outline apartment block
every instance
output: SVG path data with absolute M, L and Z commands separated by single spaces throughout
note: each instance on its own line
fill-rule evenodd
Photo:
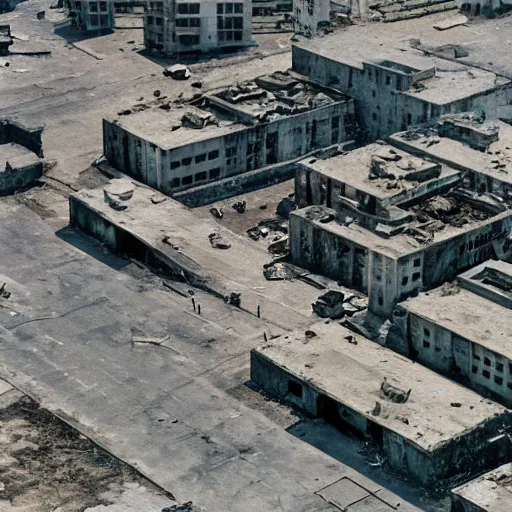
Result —
M 114 2 L 111 0 L 100 1 L 80 0 L 70 0 L 70 15 L 72 19 L 72 23 L 80 30 L 85 31 L 103 30 L 110 29 L 115 25 L 114 8 Z

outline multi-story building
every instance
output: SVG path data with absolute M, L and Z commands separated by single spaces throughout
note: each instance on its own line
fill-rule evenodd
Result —
M 355 100 L 358 120 L 363 129 L 362 138 L 371 141 L 436 119 L 444 114 L 478 110 L 484 111 L 487 119 L 497 119 L 500 106 L 508 106 L 512 97 L 512 82 L 507 78 L 483 69 L 440 58 L 428 57 L 410 48 L 402 51 L 372 44 L 366 41 L 364 45 L 352 45 L 348 48 L 335 33 L 327 37 L 292 46 L 292 69 L 318 83 L 339 90 Z
M 169 195 L 199 185 L 300 158 L 307 153 L 352 139 L 354 130 L 354 111 L 352 101 L 337 93 L 313 86 L 299 76 L 277 73 L 249 82 L 208 94 L 193 104 L 163 107 L 155 105 L 137 113 L 103 120 L 104 153 L 110 165 Z
M 384 464 L 429 486 L 463 474 L 466 478 L 508 461 L 510 454 L 508 434 L 511 430 L 510 411 L 489 400 L 484 400 L 476 393 L 361 336 L 357 335 L 335 322 L 314 324 L 305 331 L 288 333 L 251 352 L 251 381 L 276 398 L 286 401 L 310 416 L 325 418 L 342 430 L 370 439 L 382 452 Z
M 369 310 L 383 317 L 391 314 L 396 303 L 416 294 L 422 289 L 430 289 L 456 277 L 459 273 L 490 258 L 505 259 L 512 257 L 512 212 L 509 208 L 512 179 L 502 168 L 481 170 L 477 163 L 471 174 L 460 170 L 460 166 L 451 166 L 448 155 L 440 161 L 428 160 L 384 143 L 369 145 L 348 153 L 325 159 L 307 159 L 301 162 L 296 178 L 296 199 L 302 208 L 292 213 L 290 220 L 290 243 L 293 262 L 314 272 L 327 275 L 369 295 Z M 462 146 L 466 150 L 496 161 L 491 165 L 508 166 L 507 154 L 491 155 Z M 415 131 L 391 137 L 389 141 L 415 139 Z M 429 139 L 442 146 L 445 140 L 436 134 Z M 499 141 L 489 146 L 492 153 L 495 145 L 500 146 L 506 142 Z M 479 187 L 480 180 L 485 180 L 486 188 Z
M 396 307 L 392 317 L 393 323 L 386 340 L 387 346 L 414 359 L 418 362 L 492 397 L 510 407 L 512 403 L 512 326 L 510 319 L 512 304 L 512 265 L 501 261 L 487 261 L 458 276 L 456 285 L 440 287 L 407 300 Z
M 113 0 L 98 1 L 96 0 L 70 0 L 70 15 L 73 23 L 79 30 L 88 31 L 111 29 L 115 25 L 114 6 Z
M 251 21 L 252 17 L 251 4 L 248 0 L 218 2 L 210 0 L 204 0 L 196 2 L 190 2 L 179 0 L 149 0 L 144 25 L 144 37 L 146 48 L 159 50 L 168 55 L 173 55 L 183 52 L 206 52 L 218 49 L 251 46 L 257 44 L 252 40 L 251 31 Z

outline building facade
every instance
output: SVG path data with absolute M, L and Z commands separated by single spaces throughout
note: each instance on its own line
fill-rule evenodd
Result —
M 154 1 L 149 1 L 144 24 L 144 39 L 146 48 L 158 50 L 168 55 L 174 55 L 184 52 L 206 52 L 224 48 L 243 47 L 255 45 L 251 35 L 251 21 L 252 17 L 251 4 L 248 0 L 219 2 L 210 0 L 203 0 L 199 2 L 188 2 L 180 0 L 172 0 Z
M 113 0 L 98 1 L 82 0 L 70 0 L 70 15 L 74 26 L 83 31 L 106 30 L 112 29 L 115 24 L 114 8 L 114 4 Z
M 306 82 L 280 73 L 263 77 L 250 84 L 245 84 L 205 96 L 201 109 L 191 105 L 178 109 L 166 110 L 155 108 L 118 119 L 110 119 L 103 122 L 104 154 L 111 165 L 168 195 L 199 185 L 296 159 L 307 153 L 352 139 L 354 130 L 354 116 L 353 103 L 340 95 L 309 86 Z M 196 120 L 199 124 L 191 125 L 189 120 Z

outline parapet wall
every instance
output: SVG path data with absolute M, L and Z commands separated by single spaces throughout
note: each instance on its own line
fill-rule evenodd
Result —
M 0 145 L 11 143 L 15 143 L 25 147 L 42 159 L 44 155 L 43 152 L 42 137 L 43 127 L 39 127 L 29 128 L 15 121 L 9 120 L 2 120 L 0 123 Z

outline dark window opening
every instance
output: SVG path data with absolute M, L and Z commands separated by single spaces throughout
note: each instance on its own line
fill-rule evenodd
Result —
M 490 379 L 490 372 L 487 370 L 483 370 L 482 374 L 486 379 Z
M 499 385 L 502 385 L 503 383 L 503 378 L 499 376 L 494 376 L 494 382 Z
M 171 182 L 171 187 L 174 188 L 178 188 L 180 185 L 180 178 L 173 178 Z
M 484 365 L 489 366 L 491 365 L 491 361 L 488 357 L 484 356 Z
M 191 156 L 186 158 L 182 159 L 182 165 L 187 166 L 191 164 L 192 160 Z
M 406 276 L 407 277 L 403 277 L 402 280 L 402 286 L 404 286 L 408 284 L 408 277 Z
M 303 386 L 299 383 L 295 381 L 289 379 L 288 384 L 288 393 L 293 395 L 301 399 L 302 399 L 303 393 Z
M 504 367 L 503 363 L 496 362 L 496 370 L 499 372 L 503 372 L 504 368 Z
M 195 158 L 195 162 L 197 163 L 204 162 L 206 159 L 206 154 L 200 154 L 202 155 L 197 155 Z
M 428 328 L 424 328 L 424 335 L 428 337 L 430 337 L 430 333 L 431 334 L 429 329 Z
M 472 367 L 472 373 L 475 374 L 478 372 L 478 367 L 474 365 Z
M 216 169 L 211 169 L 209 173 L 211 179 L 217 178 L 220 176 L 220 172 L 221 172 L 220 168 L 214 168 Z
M 423 340 L 423 347 L 426 348 L 430 348 L 431 345 L 429 344 L 431 343 L 425 340 Z
M 414 267 L 420 267 L 421 265 L 421 258 L 416 258 L 413 263 Z
M 391 81 L 391 77 L 388 75 L 386 75 L 386 85 L 390 85 Z
M 420 274 L 419 272 L 412 274 L 412 280 L 415 281 L 419 280 L 420 278 Z
M 175 161 L 171 162 L 171 169 L 175 169 L 180 167 L 181 165 L 182 164 L 178 161 Z
M 435 348 L 435 352 L 440 352 L 441 351 L 440 347 L 436 346 Z
M 407 115 L 407 123 L 408 125 L 412 124 L 412 116 L 409 112 Z
M 183 177 L 182 181 L 182 185 L 187 185 L 192 184 L 193 177 L 191 176 L 185 176 L 187 177 Z
M 219 151 L 217 150 L 215 150 L 208 153 L 208 160 L 213 160 L 218 158 L 219 156 Z
M 207 172 L 205 171 L 201 171 L 203 172 L 196 173 L 195 177 L 195 181 L 203 181 L 207 179 Z

